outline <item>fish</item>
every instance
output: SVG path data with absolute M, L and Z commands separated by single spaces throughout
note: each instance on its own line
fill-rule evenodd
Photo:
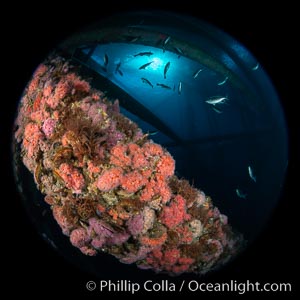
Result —
M 42 235 L 46 242 L 47 240 L 48 244 L 49 242 L 53 248 L 58 249 L 58 248 L 54 242 L 49 238 L 47 237 L 46 233 L 42 233 Z
M 164 46 L 167 45 L 168 41 L 169 42 L 171 38 L 171 36 L 169 36 L 164 40 L 163 44 Z
M 169 35 L 163 42 L 163 52 L 165 52 L 165 47 L 170 40 L 171 38 Z
M 153 63 L 153 61 L 149 62 L 139 67 L 139 70 L 146 69 L 149 65 Z
M 152 136 L 157 134 L 159 131 L 155 130 L 157 131 L 150 131 L 148 132 L 148 136 Z
M 178 58 L 181 58 L 179 57 L 183 55 L 183 51 L 178 47 L 174 47 L 175 50 L 178 55 Z
M 161 87 L 165 89 L 171 89 L 171 87 L 164 84 L 158 83 L 156 85 Z
M 137 41 L 142 37 L 140 36 L 131 36 L 125 35 L 127 36 L 124 36 L 126 41 L 132 43 L 136 42 Z
M 208 51 L 203 50 L 201 47 L 197 49 L 197 56 L 198 58 L 197 62 L 199 63 L 198 68 L 203 67 L 203 74 L 206 69 L 213 70 L 217 74 L 222 74 L 222 78 L 229 77 L 228 80 L 233 87 L 237 89 L 245 95 L 244 99 L 245 105 L 248 105 L 250 110 L 255 111 L 266 105 L 265 103 L 262 103 L 252 90 L 248 88 L 246 84 L 238 74 L 237 74 L 227 65 L 225 61 L 220 60 L 213 56 L 213 54 Z M 251 64 L 249 62 L 249 71 L 255 65 L 256 61 Z M 190 77 L 192 77 L 193 72 L 197 70 L 191 71 Z M 178 44 L 179 47 L 182 44 Z
M 198 70 L 193 74 L 193 78 L 196 79 L 197 78 L 199 74 L 203 69 L 200 69 Z
M 143 56 L 148 56 L 148 57 L 154 54 L 151 52 L 141 52 L 136 54 L 135 53 L 134 57 Z
M 103 72 L 107 72 L 107 68 L 100 65 L 99 66 L 100 70 Z
M 220 86 L 226 83 L 228 79 L 228 76 L 226 76 L 224 80 L 218 83 L 217 85 Z
M 248 166 L 248 172 L 251 179 L 255 182 L 256 182 L 256 178 L 251 167 L 252 166 Z
M 167 62 L 164 69 L 164 77 L 166 80 L 166 75 L 170 67 L 170 62 Z
M 259 63 L 258 63 L 253 67 L 252 68 L 253 72 L 254 71 L 258 69 L 259 67 Z
M 182 89 L 182 83 L 180 80 L 178 87 L 178 94 L 181 95 Z
M 116 66 L 115 73 L 119 73 L 122 77 L 123 75 L 124 74 L 120 71 L 121 63 L 120 61 Z
M 212 106 L 212 108 L 215 112 L 220 114 L 221 112 L 222 114 L 222 111 L 214 106 Z
M 173 140 L 177 143 L 182 143 L 182 139 L 177 135 L 177 132 L 172 130 L 172 128 L 164 123 L 160 118 L 144 105 L 137 100 L 133 97 L 123 91 L 118 85 L 114 85 L 114 94 L 124 94 L 120 99 L 120 105 L 129 112 L 135 115 L 137 115 L 146 122 L 147 122 L 162 133 Z M 102 90 L 109 89 L 108 97 L 112 96 L 112 92 L 110 89 L 110 81 L 106 77 L 104 82 L 107 82 L 107 87 Z M 156 80 L 154 85 L 155 87 L 157 81 Z M 138 80 L 140 83 L 140 76 Z M 166 90 L 165 93 L 169 93 Z M 155 89 L 151 90 L 152 91 Z
M 141 78 L 142 82 L 147 84 L 153 88 L 153 84 L 147 79 L 145 78 Z
M 145 134 L 143 135 L 142 139 L 147 138 L 150 136 L 153 136 L 157 134 L 158 133 L 160 132 L 157 130 L 155 131 L 149 131 Z
M 107 67 L 109 61 L 108 56 L 106 53 L 103 58 L 105 68 L 106 67 Z
M 228 99 L 229 98 L 225 97 L 215 96 L 217 97 L 213 97 L 208 100 L 204 101 L 207 103 L 211 105 L 224 104 Z
M 123 72 L 122 71 L 118 69 L 117 71 L 119 75 L 123 76 Z
M 238 197 L 245 199 L 246 199 L 247 195 L 248 194 L 243 193 L 241 190 L 237 189 L 236 188 L 236 193 Z

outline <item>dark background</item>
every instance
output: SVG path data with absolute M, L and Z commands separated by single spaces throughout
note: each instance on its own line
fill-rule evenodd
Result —
M 83 26 L 111 13 L 135 9 L 159 9 L 188 14 L 205 20 L 222 29 L 244 44 L 262 64 L 275 86 L 282 101 L 289 129 L 290 143 L 290 163 L 283 196 L 267 227 L 256 242 L 252 245 L 232 264 L 225 269 L 206 278 L 207 281 L 237 280 L 247 280 L 265 282 L 292 282 L 295 292 L 299 249 L 297 245 L 299 234 L 298 212 L 297 208 L 299 199 L 296 188 L 297 181 L 294 180 L 299 162 L 299 127 L 297 118 L 296 103 L 300 101 L 294 82 L 294 70 L 298 61 L 296 46 L 297 41 L 295 8 L 283 3 L 280 7 L 273 4 L 265 8 L 254 2 L 239 1 L 238 5 L 214 2 L 206 3 L 184 1 L 180 4 L 172 3 L 158 4 L 126 1 L 122 4 L 100 2 L 96 7 L 86 1 L 80 4 L 70 4 L 64 7 L 53 2 L 44 2 L 31 7 L 27 2 L 24 8 L 19 6 L 3 9 L 2 14 L 9 16 L 2 26 L 2 37 L 3 43 L 1 47 L 4 52 L 2 56 L 2 71 L 5 78 L 1 88 L 4 92 L 1 111 L 1 152 L 10 146 L 9 140 L 2 143 L 2 129 L 10 131 L 17 103 L 24 87 L 35 68 L 55 45 L 69 35 Z M 26 214 L 15 188 L 10 163 L 4 174 L 5 179 L 1 199 L 3 207 L 1 212 L 2 230 L 1 248 L 3 268 L 4 262 L 8 264 L 8 268 L 4 270 L 6 277 L 2 289 L 12 294 L 20 291 L 25 296 L 38 295 L 42 297 L 46 295 L 56 296 L 65 295 L 71 297 L 75 295 L 103 296 L 98 292 L 86 292 L 85 283 L 89 280 L 97 280 L 93 275 L 87 274 L 70 264 L 54 251 L 39 237 Z M 209 296 L 209 294 L 192 293 L 188 296 L 200 297 Z M 2 158 L 9 164 L 11 156 L 2 154 Z M 297 78 L 300 71 L 295 70 Z

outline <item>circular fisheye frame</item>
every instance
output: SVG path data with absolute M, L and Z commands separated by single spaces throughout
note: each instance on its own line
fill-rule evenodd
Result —
M 37 68 L 22 95 L 15 122 L 14 139 L 15 176 L 26 208 L 38 231 L 57 251 L 82 268 L 101 276 L 112 273 L 112 266 L 124 273 L 130 268 L 142 273 L 145 269 L 170 275 L 188 273 L 205 274 L 222 266 L 231 260 L 258 236 L 268 219 L 279 198 L 288 160 L 287 131 L 282 109 L 276 92 L 262 66 L 239 42 L 213 26 L 190 17 L 165 13 L 143 12 L 122 14 L 106 19 L 69 37 L 55 48 Z

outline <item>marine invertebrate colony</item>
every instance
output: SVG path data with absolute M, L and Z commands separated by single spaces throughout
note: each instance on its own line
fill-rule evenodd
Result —
M 203 192 L 193 187 L 185 180 L 177 178 L 174 174 L 175 161 L 167 150 L 152 141 L 147 139 L 138 126 L 119 112 L 118 100 L 110 101 L 102 92 L 91 87 L 89 83 L 78 75 L 76 68 L 72 67 L 68 61 L 59 56 L 53 56 L 37 69 L 22 98 L 16 123 L 15 137 L 21 148 L 23 162 L 33 175 L 38 188 L 45 196 L 45 201 L 51 206 L 54 217 L 65 235 L 69 236 L 70 242 L 84 254 L 94 256 L 99 251 L 108 252 L 124 263 L 136 263 L 140 268 L 173 274 L 188 272 L 204 273 L 227 261 L 238 250 L 241 243 L 241 237 L 234 234 L 227 222 L 227 217 L 222 215 Z

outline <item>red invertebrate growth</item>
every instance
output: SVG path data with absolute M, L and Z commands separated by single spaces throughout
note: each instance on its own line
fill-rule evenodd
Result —
M 75 168 L 71 165 L 66 163 L 62 163 L 64 164 L 61 164 L 57 173 L 58 173 L 65 183 L 65 184 L 67 188 L 72 190 L 72 191 L 77 194 L 82 192 L 81 191 L 85 184 L 85 181 L 83 176 L 79 171 L 79 170 Z
M 126 192 L 130 193 L 134 193 L 138 191 L 143 186 L 147 183 L 147 178 L 140 173 L 140 172 L 135 170 L 135 171 L 128 173 L 121 179 L 121 186 Z
M 167 226 L 169 229 L 173 229 L 173 228 L 187 220 L 188 220 L 192 217 L 186 212 L 186 208 L 185 199 L 180 195 L 176 195 L 172 201 L 171 201 L 169 206 L 165 206 L 163 209 L 160 217 L 163 224 Z
M 113 166 L 113 168 L 106 170 L 99 176 L 96 182 L 96 184 L 99 190 L 105 192 L 111 191 L 120 185 L 123 172 L 122 171 L 120 168 L 114 168 Z
M 39 189 L 46 195 L 45 200 L 51 207 L 55 219 L 65 235 L 69 236 L 71 244 L 76 247 L 85 255 L 92 256 L 103 250 L 115 256 L 123 263 L 136 263 L 138 267 L 177 275 L 186 272 L 194 272 L 202 274 L 224 263 L 237 252 L 242 242 L 242 238 L 234 233 L 228 223 L 227 217 L 223 215 L 212 204 L 211 199 L 202 192 L 193 187 L 185 180 L 179 179 L 174 175 L 175 161 L 169 152 L 161 146 L 146 138 L 138 126 L 119 112 L 118 100 L 112 101 L 106 98 L 103 92 L 92 88 L 89 82 L 80 77 L 77 70 L 60 56 L 50 58 L 38 68 L 23 95 L 16 123 L 15 141 L 20 145 L 23 162 L 32 173 Z

